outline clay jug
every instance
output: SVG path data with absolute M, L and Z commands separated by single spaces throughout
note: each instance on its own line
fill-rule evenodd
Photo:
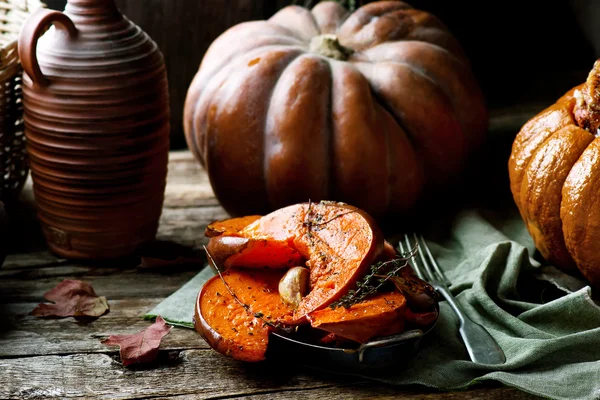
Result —
M 156 45 L 141 29 L 121 14 L 113 0 L 69 0 L 64 12 L 42 9 L 31 15 L 23 26 L 19 40 L 19 53 L 24 71 L 23 84 L 25 131 L 39 221 L 50 249 L 62 257 L 80 259 L 117 258 L 132 255 L 139 246 L 155 238 L 162 209 L 166 179 L 170 132 L 168 86 L 163 57 Z

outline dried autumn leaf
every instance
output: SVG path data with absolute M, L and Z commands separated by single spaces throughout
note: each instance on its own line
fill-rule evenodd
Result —
M 120 348 L 120 357 L 124 367 L 136 363 L 148 363 L 154 360 L 158 354 L 159 348 L 163 337 L 169 333 L 172 327 L 167 325 L 163 318 L 158 316 L 155 323 L 143 330 L 135 334 L 125 335 L 112 335 L 101 343 L 109 346 L 118 345 Z
M 64 280 L 54 288 L 44 294 L 44 297 L 54 304 L 44 303 L 39 304 L 30 314 L 37 317 L 98 317 L 106 313 L 109 309 L 106 297 L 97 295 L 91 285 L 85 282 L 77 280 Z

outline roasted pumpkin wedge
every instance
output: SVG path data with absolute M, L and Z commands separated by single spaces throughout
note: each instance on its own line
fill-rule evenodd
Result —
M 284 273 L 278 270 L 249 270 L 231 269 L 222 273 L 223 279 L 217 275 L 205 283 L 198 296 L 195 312 L 195 328 L 204 338 L 211 347 L 221 353 L 242 361 L 254 362 L 264 360 L 267 348 L 269 331 L 274 328 L 265 322 L 272 321 L 274 325 L 281 317 L 291 314 L 293 310 L 280 298 L 278 291 L 278 284 Z M 233 292 L 237 298 L 233 296 L 229 290 Z
M 375 337 L 391 335 L 402 332 L 404 328 L 404 315 L 406 307 L 406 298 L 398 292 L 390 292 L 388 293 L 381 293 L 347 308 L 343 307 L 338 307 L 334 309 L 326 308 L 309 314 L 308 318 L 312 326 L 334 334 L 340 337 L 363 343 Z
M 262 238 L 258 239 L 235 236 L 222 235 L 209 240 L 208 249 L 214 256 L 216 262 L 225 269 L 237 267 L 252 268 L 289 268 L 304 263 L 304 258 L 295 248 L 291 246 L 285 241 Z
M 260 215 L 250 215 L 252 216 L 247 216 L 235 218 L 232 218 L 220 221 L 214 221 L 208 225 L 205 231 L 205 237 L 216 237 L 222 235 L 226 235 L 233 236 L 238 235 L 240 231 L 248 225 L 261 217 Z
M 326 307 L 346 293 L 365 272 L 375 259 L 384 252 L 384 241 L 382 232 L 372 218 L 365 212 L 357 208 L 343 203 L 328 202 L 312 203 L 308 202 L 289 206 L 273 212 L 249 224 L 236 235 L 249 240 L 241 249 L 238 242 L 229 246 L 223 242 L 225 235 L 210 239 L 209 248 L 215 260 L 223 260 L 224 267 L 239 267 L 268 266 L 274 268 L 298 265 L 302 257 L 310 271 L 310 292 L 300 303 L 294 314 L 294 319 L 300 324 L 308 313 Z M 287 264 L 283 254 L 291 256 Z

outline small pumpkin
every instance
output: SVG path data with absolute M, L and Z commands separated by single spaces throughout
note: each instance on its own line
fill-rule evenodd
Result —
M 512 195 L 537 248 L 547 261 L 569 274 L 581 274 L 596 287 L 600 287 L 600 203 L 597 196 L 600 191 L 600 141 L 599 137 L 600 119 L 600 59 L 594 65 L 585 83 L 570 90 L 556 102 L 526 123 L 515 138 L 508 166 Z
M 266 21 L 245 22 L 226 30 L 209 48 L 188 91 L 184 114 L 184 127 L 188 146 L 207 171 L 216 196 L 230 215 L 263 214 L 288 205 L 311 200 L 333 199 L 355 205 L 377 218 L 411 210 L 427 189 L 446 184 L 459 174 L 469 153 L 479 145 L 487 128 L 488 116 L 483 96 L 458 41 L 436 17 L 400 1 L 380 1 L 367 4 L 350 14 L 337 2 L 321 2 L 311 10 L 297 6 L 287 6 Z

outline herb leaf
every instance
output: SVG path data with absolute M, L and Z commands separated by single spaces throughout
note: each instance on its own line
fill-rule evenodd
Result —
M 377 292 L 391 279 L 399 274 L 402 269 L 408 265 L 408 260 L 416 254 L 416 247 L 409 252 L 400 254 L 397 258 L 383 262 L 379 262 L 371 266 L 367 274 L 361 280 L 356 282 L 356 290 L 349 290 L 348 293 L 329 306 L 333 309 L 340 307 L 349 308 L 353 305 L 359 303 L 371 295 Z

